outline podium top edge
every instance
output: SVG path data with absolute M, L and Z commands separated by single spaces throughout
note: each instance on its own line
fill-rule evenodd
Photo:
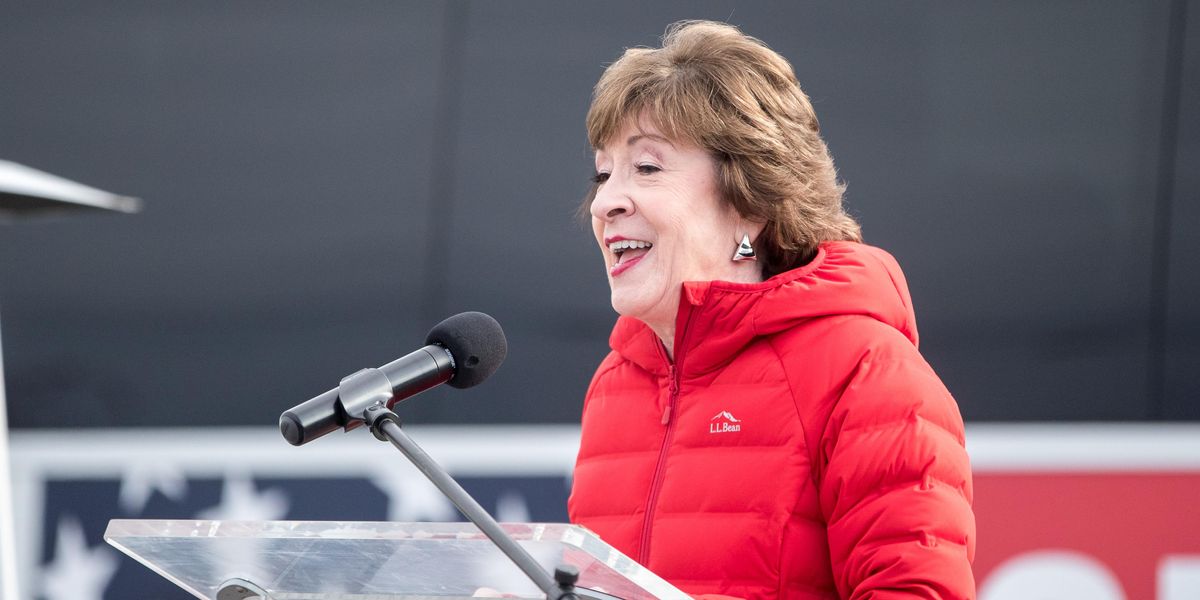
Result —
M 106 529 L 104 539 L 110 542 L 124 538 L 161 537 L 263 538 L 289 538 L 430 540 L 449 539 L 488 539 L 477 527 L 467 522 L 415 522 L 301 521 L 158 520 L 111 519 Z M 582 538 L 595 535 L 581 526 L 563 523 L 500 523 L 501 527 L 511 536 L 520 540 L 562 540 L 566 537 Z

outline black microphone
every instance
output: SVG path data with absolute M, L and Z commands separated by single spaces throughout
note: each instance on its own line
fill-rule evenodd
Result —
M 282 413 L 279 423 L 282 435 L 290 444 L 299 446 L 341 428 L 348 431 L 362 424 L 362 410 L 382 400 L 389 409 L 402 400 L 443 383 L 462 389 L 477 385 L 493 374 L 507 356 L 507 344 L 502 328 L 491 316 L 478 312 L 464 312 L 446 319 L 431 329 L 422 348 L 376 369 L 365 369 L 344 378 L 339 386 Z

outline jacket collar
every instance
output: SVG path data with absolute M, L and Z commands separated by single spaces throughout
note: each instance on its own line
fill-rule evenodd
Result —
M 721 281 L 685 282 L 681 293 L 674 344 L 676 362 L 682 376 L 697 376 L 724 366 L 754 339 L 787 330 L 809 319 L 838 315 L 864 315 L 889 325 L 902 333 L 916 346 L 919 339 L 906 281 L 895 259 L 883 250 L 855 242 L 828 242 L 821 245 L 815 257 L 808 264 L 758 283 L 746 284 Z M 647 371 L 664 377 L 669 371 L 670 363 L 660 341 L 649 327 L 634 318 L 619 317 L 610 337 L 610 348 Z

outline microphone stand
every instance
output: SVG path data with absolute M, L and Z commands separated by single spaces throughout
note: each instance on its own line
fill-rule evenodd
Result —
M 579 600 L 573 588 L 579 577 L 578 569 L 570 565 L 561 565 L 556 568 L 553 579 L 528 552 L 504 532 L 497 522 L 439 465 L 403 431 L 399 417 L 383 404 L 374 404 L 365 410 L 363 416 L 372 433 L 382 441 L 389 441 L 403 454 L 474 524 L 519 568 L 545 593 L 548 600 Z
M 545 593 L 548 600 L 581 600 L 574 588 L 579 576 L 578 568 L 570 565 L 558 565 L 552 578 L 528 552 L 502 530 L 498 523 L 439 465 L 403 431 L 399 417 L 386 406 L 386 402 L 374 401 L 362 411 L 361 420 L 365 422 L 378 440 L 388 441 L 403 454 L 474 524 L 527 576 Z M 351 414 L 350 407 L 354 402 L 348 403 L 343 395 L 343 403 Z

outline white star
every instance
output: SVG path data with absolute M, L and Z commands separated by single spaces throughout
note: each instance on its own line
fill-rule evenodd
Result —
M 59 520 L 58 524 L 54 560 L 43 570 L 43 582 L 44 594 L 47 600 L 101 600 L 104 592 L 119 565 L 117 557 L 111 549 L 101 544 L 89 549 L 81 526 L 77 518 L 70 516 Z
M 289 503 L 284 493 L 277 489 L 258 491 L 250 477 L 244 472 L 230 472 L 226 474 L 221 500 L 219 504 L 197 513 L 197 518 L 204 520 L 225 521 L 269 521 L 282 519 L 286 515 Z M 231 547 L 227 547 L 216 560 L 217 570 L 228 570 L 233 569 L 248 573 L 258 573 L 262 571 L 260 551 L 254 544 L 236 544 Z
M 517 523 L 527 523 L 531 521 L 530 512 L 527 503 L 523 495 L 514 490 L 507 490 L 498 497 L 495 515 L 495 519 L 500 522 Z
M 140 514 L 154 491 L 158 491 L 172 500 L 180 501 L 186 493 L 187 483 L 180 468 L 176 465 L 160 461 L 138 462 L 126 468 L 122 476 L 119 498 L 120 505 L 127 514 Z
M 287 512 L 289 503 L 284 493 L 277 489 L 257 491 L 249 476 L 243 473 L 227 473 L 225 480 L 221 500 L 219 504 L 197 513 L 197 518 L 205 520 L 231 520 L 264 521 L 283 519 Z
M 372 478 L 375 485 L 385 492 L 389 499 L 389 520 L 403 522 L 427 521 L 434 522 L 456 520 L 456 511 L 448 499 L 431 483 L 422 475 L 414 469 L 403 472 L 389 471 Z

